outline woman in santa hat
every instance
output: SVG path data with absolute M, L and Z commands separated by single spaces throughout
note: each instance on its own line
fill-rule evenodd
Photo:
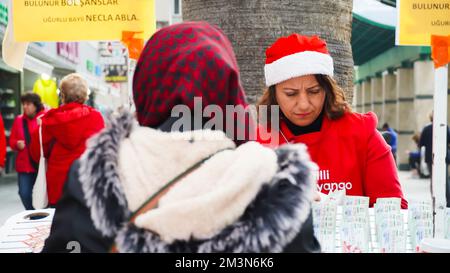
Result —
M 306 144 L 312 159 L 319 167 L 317 178 L 318 182 L 317 186 L 319 191 L 325 194 L 335 190 L 345 190 L 347 195 L 369 196 L 371 207 L 379 197 L 397 197 L 402 199 L 401 206 L 407 209 L 407 203 L 403 196 L 397 173 L 395 162 L 389 147 L 377 130 L 377 116 L 371 112 L 363 114 L 353 112 L 345 97 L 344 93 L 333 78 L 333 60 L 329 53 L 325 42 L 317 36 L 308 37 L 297 34 L 293 34 L 287 37 L 282 37 L 266 50 L 265 78 L 267 89 L 260 100 L 258 106 L 278 105 L 280 115 L 271 117 L 269 110 L 266 116 L 267 120 L 279 121 L 277 128 L 270 125 L 275 123 L 268 122 L 258 135 L 258 141 L 269 146 L 277 146 L 287 143 L 302 143 Z

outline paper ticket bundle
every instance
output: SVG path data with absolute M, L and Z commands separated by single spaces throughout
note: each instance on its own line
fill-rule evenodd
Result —
M 401 198 L 378 198 L 374 206 L 375 214 L 375 228 L 378 247 L 378 251 L 382 253 L 401 253 L 406 252 L 406 232 L 405 230 L 403 216 L 401 212 Z
M 313 214 L 313 221 L 314 233 L 321 245 L 322 252 L 333 253 L 336 249 L 336 218 L 338 205 L 342 202 L 342 200 L 345 195 L 345 191 L 341 190 L 342 191 L 337 191 L 331 192 L 327 195 L 323 196 L 322 197 L 320 202 L 314 202 L 312 206 Z
M 330 253 L 335 252 L 335 239 L 336 221 L 336 217 L 337 205 L 334 203 L 327 203 L 321 204 L 316 202 L 313 206 L 313 220 L 314 232 L 316 237 L 320 243 L 322 252 Z
M 369 252 L 370 236 L 369 209 L 369 197 L 357 196 L 344 196 L 342 203 L 342 217 L 340 233 L 341 246 L 344 253 L 362 253 Z
M 416 252 L 421 252 L 419 247 L 421 242 L 424 238 L 432 238 L 432 220 L 433 214 L 432 205 L 428 202 L 412 202 L 409 204 L 408 215 L 408 226 L 411 236 L 411 243 L 413 247 Z

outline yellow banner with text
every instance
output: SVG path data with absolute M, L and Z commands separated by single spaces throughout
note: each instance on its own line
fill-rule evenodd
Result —
M 450 0 L 398 0 L 397 5 L 398 15 L 397 26 L 396 45 L 430 46 L 431 42 L 431 35 L 450 35 Z
M 154 33 L 156 26 L 154 0 L 13 0 L 13 13 L 14 37 L 16 41 L 71 41 L 94 40 L 119 40 L 123 39 L 123 33 L 127 31 L 140 33 L 140 38 L 147 40 Z

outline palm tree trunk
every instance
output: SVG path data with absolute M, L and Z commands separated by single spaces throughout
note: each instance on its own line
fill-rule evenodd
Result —
M 183 21 L 207 21 L 220 27 L 232 42 L 241 71 L 241 80 L 250 103 L 254 103 L 261 94 L 264 88 L 264 72 L 265 49 L 279 37 L 288 35 L 294 32 L 306 35 L 312 35 L 316 34 L 327 41 L 330 53 L 334 60 L 335 72 L 335 78 L 346 93 L 347 99 L 351 104 L 353 93 L 353 60 L 351 46 L 352 0 L 220 0 L 183 0 Z

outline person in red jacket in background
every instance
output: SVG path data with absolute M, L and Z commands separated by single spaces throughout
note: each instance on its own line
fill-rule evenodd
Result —
M 278 105 L 281 111 L 279 116 L 271 117 L 269 112 L 266 117 L 268 121 L 275 118 L 280 127 L 274 128 L 269 122 L 258 131 L 258 141 L 269 146 L 276 146 L 286 143 L 304 143 L 307 147 L 312 159 L 319 167 L 317 175 L 317 185 L 318 191 L 327 194 L 332 191 L 345 189 L 347 195 L 370 196 L 370 207 L 374 204 L 377 198 L 384 197 L 396 197 L 401 198 L 401 208 L 407 208 L 407 201 L 404 199 L 395 164 L 390 148 L 377 130 L 377 116 L 371 112 L 364 114 L 352 112 L 351 108 L 345 99 L 344 93 L 333 78 L 333 61 L 329 53 L 325 42 L 317 36 L 308 37 L 297 34 L 293 34 L 287 37 L 282 37 L 266 50 L 265 76 L 267 89 L 260 100 L 258 106 Z
M 47 189 L 49 204 L 51 207 L 55 206 L 61 196 L 64 184 L 67 178 L 68 172 L 71 165 L 84 151 L 86 147 L 86 140 L 104 128 L 104 123 L 103 118 L 100 112 L 91 107 L 84 104 L 88 98 L 88 86 L 85 80 L 78 74 L 72 73 L 62 79 L 59 86 L 62 105 L 58 108 L 49 110 L 42 118 L 39 122 L 42 124 L 42 138 L 44 155 L 47 159 Z M 39 130 L 35 130 L 32 135 L 31 148 L 32 158 L 38 162 L 40 155 Z
M 6 142 L 4 125 L 3 120 L 1 114 L 0 115 L 0 175 L 2 174 L 5 167 L 6 151 Z
M 37 122 L 38 117 L 43 115 L 45 111 L 43 104 L 39 95 L 31 92 L 25 92 L 21 97 L 21 102 L 23 109 L 23 114 L 16 117 L 13 124 L 9 140 L 9 145 L 11 149 L 18 152 L 16 157 L 15 168 L 18 175 L 18 181 L 19 195 L 25 209 L 30 210 L 34 209 L 32 205 L 32 190 L 37 176 L 38 162 L 31 159 L 30 149 L 31 133 L 38 127 Z

